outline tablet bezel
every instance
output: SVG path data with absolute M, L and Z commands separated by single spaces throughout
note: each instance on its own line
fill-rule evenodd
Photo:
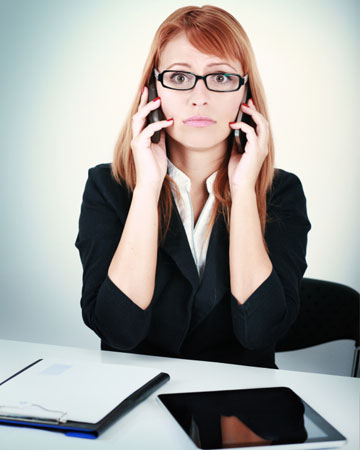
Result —
M 322 416 L 298 395 L 304 406 L 305 410 L 304 415 L 322 430 L 321 431 L 327 436 L 312 438 L 302 443 L 282 444 L 277 444 L 271 445 L 271 448 L 282 450 L 299 449 L 336 448 L 343 446 L 347 443 L 347 439 L 333 426 Z M 193 448 L 203 450 L 202 447 L 198 447 L 174 416 L 163 400 L 164 399 L 176 396 L 183 396 L 188 394 L 195 395 L 209 394 L 213 393 L 247 391 L 255 391 L 273 389 L 284 389 L 284 386 L 270 386 L 268 387 L 252 388 L 204 391 L 165 393 L 157 395 L 157 400 L 181 429 L 184 434 L 192 444 Z M 267 449 L 270 445 L 261 445 L 254 447 L 257 449 Z M 239 449 L 254 448 L 249 446 L 247 447 L 232 447 L 233 450 Z M 297 395 L 291 388 L 287 387 L 285 388 L 288 389 Z M 214 448 L 213 450 L 223 450 Z

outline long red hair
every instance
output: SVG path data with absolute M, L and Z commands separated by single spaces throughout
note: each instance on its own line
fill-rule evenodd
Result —
M 228 12 L 218 7 L 207 5 L 201 7 L 191 6 L 181 8 L 172 13 L 159 27 L 154 37 L 148 57 L 145 63 L 137 94 L 130 109 L 115 146 L 112 167 L 112 174 L 116 181 L 125 184 L 131 193 L 134 189 L 136 181 L 135 165 L 130 144 L 132 137 L 131 121 L 133 116 L 137 111 L 143 86 L 148 85 L 153 68 L 158 66 L 162 51 L 167 43 L 181 32 L 185 32 L 190 43 L 201 52 L 240 61 L 243 69 L 249 76 L 249 81 L 252 98 L 257 109 L 270 123 L 263 86 L 259 75 L 253 50 L 247 35 L 238 21 Z M 218 213 L 222 213 L 228 229 L 230 221 L 231 201 L 227 167 L 232 148 L 235 144 L 231 133 L 228 143 L 229 150 L 218 171 L 214 184 L 215 203 L 209 227 L 210 231 Z M 266 194 L 272 183 L 274 172 L 274 144 L 270 126 L 268 154 L 262 166 L 255 186 L 258 210 L 264 238 L 266 220 Z M 158 207 L 159 221 L 159 239 L 164 240 L 170 224 L 172 209 L 171 186 L 175 182 L 166 174 L 160 195 Z

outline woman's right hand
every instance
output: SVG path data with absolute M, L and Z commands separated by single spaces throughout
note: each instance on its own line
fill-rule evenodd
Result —
M 173 119 L 159 121 L 146 125 L 147 121 L 147 117 L 150 112 L 160 107 L 161 100 L 148 102 L 148 88 L 144 87 L 137 113 L 132 117 L 132 131 L 133 135 L 131 144 L 136 170 L 136 187 L 143 187 L 146 189 L 154 188 L 159 195 L 161 187 L 167 171 L 167 158 L 165 142 L 165 132 L 161 130 L 161 135 L 159 143 L 155 144 L 150 141 L 155 132 L 162 129 L 173 125 Z

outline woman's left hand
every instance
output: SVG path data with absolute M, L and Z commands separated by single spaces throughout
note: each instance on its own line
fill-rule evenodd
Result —
M 243 122 L 236 122 L 229 125 L 233 130 L 240 129 L 246 133 L 247 142 L 245 146 L 245 151 L 242 155 L 233 149 L 228 166 L 228 174 L 231 194 L 238 188 L 246 187 L 247 188 L 255 189 L 256 181 L 263 163 L 268 153 L 269 131 L 269 124 L 262 114 L 256 110 L 252 98 L 249 102 L 249 106 L 241 105 L 242 111 L 247 114 L 250 114 L 256 125 L 256 130 L 251 126 Z

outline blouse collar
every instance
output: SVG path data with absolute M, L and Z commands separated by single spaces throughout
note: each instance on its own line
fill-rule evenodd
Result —
M 180 190 L 184 190 L 190 193 L 191 187 L 191 181 L 189 177 L 183 172 L 174 165 L 168 158 L 168 173 L 171 178 L 175 181 Z M 206 183 L 207 189 L 209 194 L 213 194 L 213 186 L 217 173 L 217 171 L 212 174 L 206 179 Z

